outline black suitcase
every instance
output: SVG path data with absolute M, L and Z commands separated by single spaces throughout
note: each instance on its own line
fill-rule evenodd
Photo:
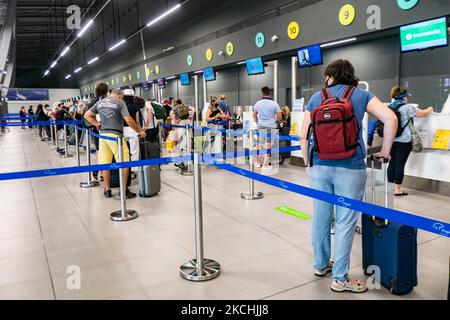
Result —
M 363 214 L 362 219 L 362 240 L 363 262 L 363 269 L 366 274 L 371 274 L 368 270 L 370 266 L 375 266 L 379 267 L 381 284 L 390 290 L 393 294 L 400 295 L 410 293 L 418 283 L 417 276 L 417 229 L 409 226 Z M 383 170 L 387 193 L 387 165 L 383 163 Z M 372 159 L 372 181 L 374 181 L 374 168 Z M 385 205 L 388 206 L 388 200 Z
M 160 192 L 161 188 L 161 174 L 160 165 L 155 165 L 149 166 L 140 167 L 138 176 L 139 188 L 139 196 L 146 198 L 156 196 Z M 155 159 L 160 158 L 160 146 L 159 142 L 150 142 L 145 140 L 140 139 L 140 148 L 141 160 Z

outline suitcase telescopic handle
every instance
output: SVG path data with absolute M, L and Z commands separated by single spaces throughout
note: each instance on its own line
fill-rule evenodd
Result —
M 372 179 L 371 184 L 372 182 L 372 201 L 374 205 L 375 203 L 375 173 L 374 175 L 375 169 L 375 162 L 382 158 L 382 168 L 384 180 L 384 189 L 385 207 L 388 208 L 389 206 L 389 196 L 388 183 L 387 164 L 389 163 L 389 159 L 382 157 L 376 157 L 373 155 L 371 155 L 371 159 Z M 384 219 L 384 223 L 380 223 L 380 219 L 372 215 L 372 219 L 375 224 L 379 227 L 386 227 L 390 224 L 388 219 Z

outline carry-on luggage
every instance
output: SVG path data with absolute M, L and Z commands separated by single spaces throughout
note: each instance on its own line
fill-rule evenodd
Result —
M 410 293 L 417 284 L 417 229 L 415 228 L 365 214 L 362 214 L 362 236 L 363 268 L 365 273 L 369 275 L 373 273 L 368 271 L 369 266 L 379 267 L 381 284 L 390 290 L 393 294 L 400 295 Z M 389 207 L 387 173 L 387 164 L 383 163 L 383 170 L 385 185 L 385 206 Z M 374 166 L 374 159 L 372 159 L 372 199 L 375 199 Z
M 115 169 L 117 170 L 111 170 L 110 173 L 110 187 L 113 188 L 119 188 L 120 186 L 120 182 L 119 177 L 120 177 L 119 173 L 119 169 Z M 130 187 L 132 178 L 131 173 L 131 167 L 128 172 L 127 187 Z M 116 163 L 117 162 L 114 156 L 113 155 L 113 159 L 112 163 Z M 129 144 L 127 141 L 128 149 L 130 150 Z
M 139 191 L 139 196 L 144 198 L 156 196 L 160 192 L 161 188 L 160 165 L 154 165 L 152 166 L 148 166 L 140 167 L 138 175 Z M 160 158 L 160 146 L 159 142 L 151 142 L 141 139 L 140 142 L 141 160 L 155 159 Z

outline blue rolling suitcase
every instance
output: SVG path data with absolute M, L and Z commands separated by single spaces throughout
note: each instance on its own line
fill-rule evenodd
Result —
M 363 214 L 362 219 L 362 238 L 363 268 L 365 273 L 369 275 L 373 273 L 367 271 L 370 266 L 377 266 L 380 268 L 381 284 L 388 289 L 394 294 L 401 295 L 410 293 L 418 283 L 417 276 L 417 229 L 406 225 Z M 386 206 L 388 205 L 387 188 L 387 165 L 383 163 L 383 168 L 385 180 L 385 194 Z M 374 162 L 372 158 L 372 178 L 374 171 Z M 374 193 L 374 186 L 371 191 Z

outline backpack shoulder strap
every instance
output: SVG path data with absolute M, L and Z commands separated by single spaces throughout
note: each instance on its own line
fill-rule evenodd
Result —
M 329 89 L 330 88 L 325 88 L 321 90 L 321 93 L 323 101 L 325 101 L 331 98 L 331 93 Z
M 342 100 L 346 101 L 350 100 L 350 99 L 356 88 L 352 86 L 348 86 L 345 91 L 342 97 Z

